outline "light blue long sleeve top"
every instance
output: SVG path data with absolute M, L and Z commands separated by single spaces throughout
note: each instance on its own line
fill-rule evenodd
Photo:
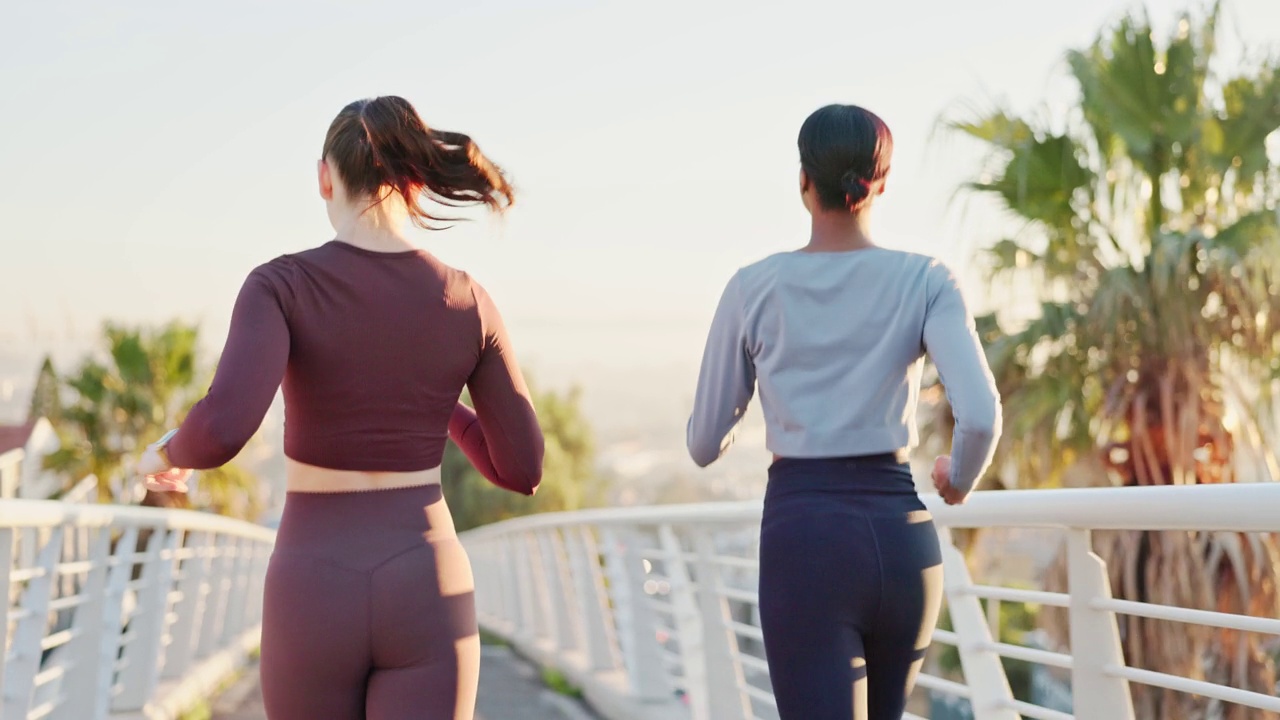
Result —
M 791 252 L 777 254 L 739 270 L 727 284 L 715 314 L 704 353 L 686 440 L 695 463 L 706 467 L 725 453 L 758 385 L 766 426 L 766 444 L 771 453 L 788 458 L 824 458 L 886 453 L 914 447 L 919 442 L 915 416 L 924 357 L 928 355 L 937 368 L 956 420 L 952 446 L 952 486 L 969 493 L 990 463 L 1002 427 L 999 396 L 956 277 L 943 263 L 926 256 L 875 247 L 855 251 L 823 253 Z

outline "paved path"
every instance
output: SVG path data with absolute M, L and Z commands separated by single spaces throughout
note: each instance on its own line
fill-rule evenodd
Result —
M 596 716 L 579 703 L 549 690 L 542 684 L 535 669 L 504 647 L 484 646 L 482 653 L 482 666 L 476 720 L 597 720 Z M 230 690 L 215 702 L 213 720 L 266 720 L 256 676 L 256 667 L 243 682 Z

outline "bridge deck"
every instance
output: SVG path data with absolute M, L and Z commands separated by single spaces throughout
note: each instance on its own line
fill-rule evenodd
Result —
M 506 648 L 486 645 L 483 649 L 481 675 L 476 720 L 596 720 L 596 716 L 579 703 L 549 690 L 541 683 L 534 669 Z M 253 679 L 247 679 L 246 685 L 238 689 L 234 688 L 215 703 L 213 720 L 266 720 L 259 687 Z

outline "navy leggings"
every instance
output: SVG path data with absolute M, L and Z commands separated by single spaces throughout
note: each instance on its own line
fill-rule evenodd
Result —
M 900 720 L 929 643 L 943 596 L 940 546 L 932 519 L 915 492 L 909 466 L 890 455 L 851 458 L 817 459 L 780 459 L 770 467 L 760 541 L 759 603 L 765 648 L 781 720 Z

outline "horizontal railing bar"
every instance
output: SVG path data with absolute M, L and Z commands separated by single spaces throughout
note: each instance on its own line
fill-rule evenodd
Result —
M 1108 488 L 1084 488 L 977 492 L 962 506 L 947 506 L 934 494 L 921 497 L 938 526 L 958 528 L 992 527 L 1011 528 L 1090 528 L 1100 530 L 1160 530 L 1274 532 L 1278 530 L 1274 507 L 1280 507 L 1280 482 L 1239 483 Z M 477 539 L 548 528 L 587 525 L 679 526 L 683 525 L 758 524 L 762 513 L 762 500 L 747 501 L 585 510 L 532 515 L 508 520 L 468 531 L 467 536 Z
M 964 685 L 928 674 L 920 674 L 917 679 L 917 685 L 923 688 L 964 699 L 971 699 L 972 694 L 970 688 Z
M 959 646 L 960 642 L 958 634 L 953 631 L 941 629 L 934 629 L 932 636 L 933 642 L 947 645 L 955 647 Z
M 114 526 L 118 528 L 135 527 L 142 529 L 195 531 L 214 533 L 225 536 L 241 537 L 271 543 L 275 536 L 274 531 L 261 526 L 215 514 L 195 511 L 106 504 L 75 504 L 58 501 L 8 499 L 0 501 L 0 527 L 23 528 L 48 528 L 63 525 L 85 528 Z
M 767 660 L 743 653 L 740 653 L 736 656 L 738 661 L 742 666 L 767 673 L 769 669 Z
M 747 569 L 758 569 L 758 560 L 753 558 L 748 558 L 733 556 L 721 556 L 712 556 L 711 561 L 716 564 L 729 567 L 737 567 Z
M 745 590 L 741 590 L 730 588 L 720 588 L 719 594 L 728 599 L 742 602 L 758 606 L 759 602 L 758 592 Z
M 56 679 L 65 676 L 67 670 L 70 669 L 70 665 L 55 665 L 36 674 L 33 683 L 33 687 L 41 687 Z
M 771 692 L 762 689 L 754 686 L 748 683 L 740 683 L 738 688 L 752 698 L 773 707 L 777 708 L 776 700 Z
M 729 628 L 735 632 L 738 636 L 751 638 L 756 640 L 763 641 L 763 635 L 761 630 L 757 627 L 734 621 L 728 623 Z
M 85 595 L 74 595 L 56 599 L 49 602 L 49 610 L 55 612 L 75 608 L 88 602 L 90 598 Z
M 995 653 L 1003 657 L 1070 670 L 1073 668 L 1073 657 L 1066 654 L 1004 643 L 979 643 L 978 649 Z
M 48 573 L 46 569 L 42 567 L 33 567 L 11 570 L 9 579 L 13 583 L 26 582 L 35 579 L 45 577 Z
M 58 701 L 48 701 L 29 711 L 25 720 L 40 720 L 51 715 L 58 705 Z M 61 701 L 63 698 L 59 698 Z
M 40 646 L 42 650 L 47 651 L 53 648 L 65 644 L 81 634 L 81 630 L 69 629 L 47 635 L 41 640 Z
M 1133 668 L 1112 665 L 1105 668 L 1106 674 L 1142 684 L 1185 693 L 1192 694 L 1258 709 L 1280 712 L 1280 698 L 1274 696 L 1161 673 Z
M 1070 596 L 1064 593 L 1059 593 L 1016 589 L 997 586 L 973 585 L 963 589 L 961 593 L 981 598 L 1020 603 L 1036 604 L 1054 607 L 1066 608 L 1070 607 Z
M 1213 627 L 1265 634 L 1280 635 L 1280 620 L 1212 611 L 1200 610 L 1148 603 L 1111 599 L 1096 599 L 1089 604 L 1095 609 L 1103 610 L 1140 617 Z
M 1035 720 L 1076 720 L 1074 715 L 1015 700 L 1003 702 L 1002 707 L 1013 710 L 1023 716 Z

